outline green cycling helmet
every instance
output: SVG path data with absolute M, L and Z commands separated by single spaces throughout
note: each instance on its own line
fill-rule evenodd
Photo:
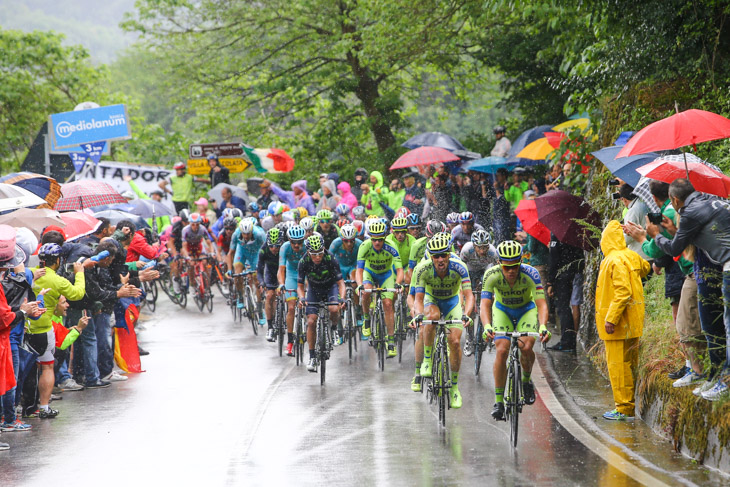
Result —
M 319 253 L 324 251 L 324 242 L 322 236 L 316 233 L 306 239 L 306 245 L 309 252 L 314 253 Z
M 452 238 L 451 234 L 445 232 L 441 232 L 434 235 L 428 242 L 427 247 L 430 253 L 443 253 L 448 252 L 451 246 Z
M 513 240 L 502 241 L 498 246 L 497 249 L 500 261 L 517 261 L 521 259 L 522 255 L 522 246 L 517 242 Z
M 269 230 L 267 236 L 267 246 L 274 246 L 281 245 L 283 240 L 282 233 L 279 228 L 274 227 Z
M 372 220 L 368 227 L 368 232 L 371 238 L 378 238 L 386 236 L 387 229 L 386 225 L 382 222 L 378 220 Z
M 318 221 L 325 220 L 329 220 L 333 219 L 333 215 L 331 211 L 326 209 L 322 209 L 316 213 L 316 217 Z
M 393 230 L 406 230 L 408 225 L 408 219 L 405 217 L 395 217 L 391 222 L 392 231 Z

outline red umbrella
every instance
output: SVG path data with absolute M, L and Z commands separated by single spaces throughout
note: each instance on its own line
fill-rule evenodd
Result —
M 62 185 L 61 190 L 63 198 L 59 199 L 54 208 L 58 211 L 65 211 L 80 210 L 93 207 L 118 203 L 125 203 L 128 201 L 123 197 L 110 185 L 104 182 L 92 180 L 82 180 Z
M 618 154 L 617 158 L 661 150 L 669 150 L 708 141 L 726 138 L 730 137 L 730 120 L 720 115 L 697 109 L 691 109 L 676 114 L 648 125 L 634 135 Z
M 65 224 L 64 230 L 67 240 L 72 240 L 93 233 L 98 228 L 100 221 L 93 216 L 80 211 L 60 213 L 60 216 Z
M 665 156 L 656 159 L 652 162 L 637 169 L 640 174 L 648 178 L 668 183 L 680 178 L 685 178 L 689 172 L 689 180 L 697 191 L 715 195 L 725 198 L 730 195 L 730 178 L 714 168 L 707 165 L 698 158 L 689 153 L 684 155 Z
M 586 201 L 565 191 L 555 190 L 540 196 L 534 200 L 539 221 L 552 232 L 559 241 L 589 251 L 598 247 L 599 240 L 593 229 L 600 228 L 600 217 Z
M 454 161 L 458 161 L 460 158 L 451 152 L 443 148 L 427 146 L 423 146 L 407 152 L 398 158 L 398 159 L 389 169 L 391 170 L 414 166 L 425 165 Z
M 538 214 L 535 200 L 530 200 L 529 199 L 520 201 L 515 211 L 516 216 L 517 216 L 522 224 L 523 230 L 547 246 L 550 241 L 550 230 L 542 223 L 538 219 Z

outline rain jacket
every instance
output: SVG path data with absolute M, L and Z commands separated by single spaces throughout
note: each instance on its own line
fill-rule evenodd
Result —
M 397 191 L 390 191 L 387 196 L 387 203 L 392 209 L 397 211 L 401 206 L 403 206 L 405 195 L 406 194 L 405 189 L 401 189 Z
M 354 218 L 352 211 L 355 207 L 359 205 L 358 201 L 356 197 L 351 190 L 350 184 L 346 182 L 342 182 L 337 185 L 337 189 L 342 192 L 342 197 L 340 203 L 347 204 L 350 209 L 350 216 Z
M 131 242 L 127 250 L 126 258 L 126 262 L 134 262 L 139 260 L 140 256 L 142 256 L 148 259 L 155 259 L 159 256 L 163 249 L 158 245 L 149 245 L 142 230 L 135 232 L 135 233 Z
M 11 348 L 9 337 L 12 323 L 16 321 L 21 313 L 17 313 L 13 312 L 7 302 L 2 286 L 0 286 L 0 396 L 9 390 L 16 386 Z
M 314 205 L 310 195 L 307 192 L 307 180 L 298 180 L 291 184 L 292 191 L 285 191 L 272 182 L 271 188 L 274 193 L 280 200 L 291 208 L 302 207 L 306 209 L 311 216 L 316 213 Z M 298 198 L 294 193 L 294 188 L 298 188 L 302 190 L 302 192 Z
M 370 184 L 370 192 L 361 198 L 362 205 L 365 206 L 368 214 L 373 214 L 379 216 L 384 216 L 385 212 L 380 203 L 381 201 L 387 205 L 388 201 L 387 197 L 388 193 L 388 189 L 383 186 L 383 175 L 378 171 L 372 171 L 369 176 L 376 178 L 376 182 L 374 185 Z
M 339 202 L 339 195 L 337 194 L 335 181 L 328 179 L 323 185 L 331 192 L 329 197 L 324 196 L 324 192 L 319 201 L 316 209 L 318 211 L 326 208 L 330 210 L 334 211 L 336 207 Z
M 596 312 L 595 316 L 598 335 L 603 340 L 624 340 L 642 336 L 645 310 L 643 287 L 641 280 L 650 272 L 650 265 L 635 252 L 627 248 L 621 224 L 614 220 L 609 222 L 603 231 L 600 245 L 605 258 L 601 262 L 597 283 L 595 305 Z M 614 334 L 606 334 L 605 325 L 607 321 L 615 325 Z

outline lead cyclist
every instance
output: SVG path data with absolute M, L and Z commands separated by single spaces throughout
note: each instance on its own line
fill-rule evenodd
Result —
M 495 403 L 491 415 L 496 420 L 504 420 L 504 392 L 507 372 L 506 367 L 510 345 L 510 338 L 494 334 L 509 332 L 539 332 L 542 336 L 540 341 L 545 344 L 552 336 L 547 330 L 548 309 L 542 284 L 537 269 L 521 263 L 522 247 L 518 242 L 509 240 L 501 242 L 497 249 L 499 264 L 488 269 L 484 274 L 482 288 L 480 317 L 484 325 L 484 339 L 494 339 L 496 354 L 493 370 L 495 386 Z M 531 373 L 535 359 L 533 348 L 535 341 L 535 337 L 521 337 L 519 341 L 524 399 L 529 406 L 535 402 L 534 386 L 531 380 Z

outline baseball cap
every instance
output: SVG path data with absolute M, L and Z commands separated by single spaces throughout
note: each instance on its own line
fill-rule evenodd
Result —
M 202 197 L 198 199 L 198 200 L 194 202 L 194 204 L 199 205 L 208 205 L 208 201 L 206 198 Z
M 208 161 L 209 160 L 218 160 L 218 156 L 216 154 L 212 153 L 207 156 Z
M 8 225 L 0 225 L 0 266 L 5 267 L 15 267 L 21 263 L 23 263 L 27 257 L 27 255 L 20 247 L 16 245 L 16 229 Z
M 266 187 L 270 187 L 271 185 L 271 183 L 269 181 L 265 180 L 260 183 L 259 182 L 259 187 L 263 187 L 262 188 Z

